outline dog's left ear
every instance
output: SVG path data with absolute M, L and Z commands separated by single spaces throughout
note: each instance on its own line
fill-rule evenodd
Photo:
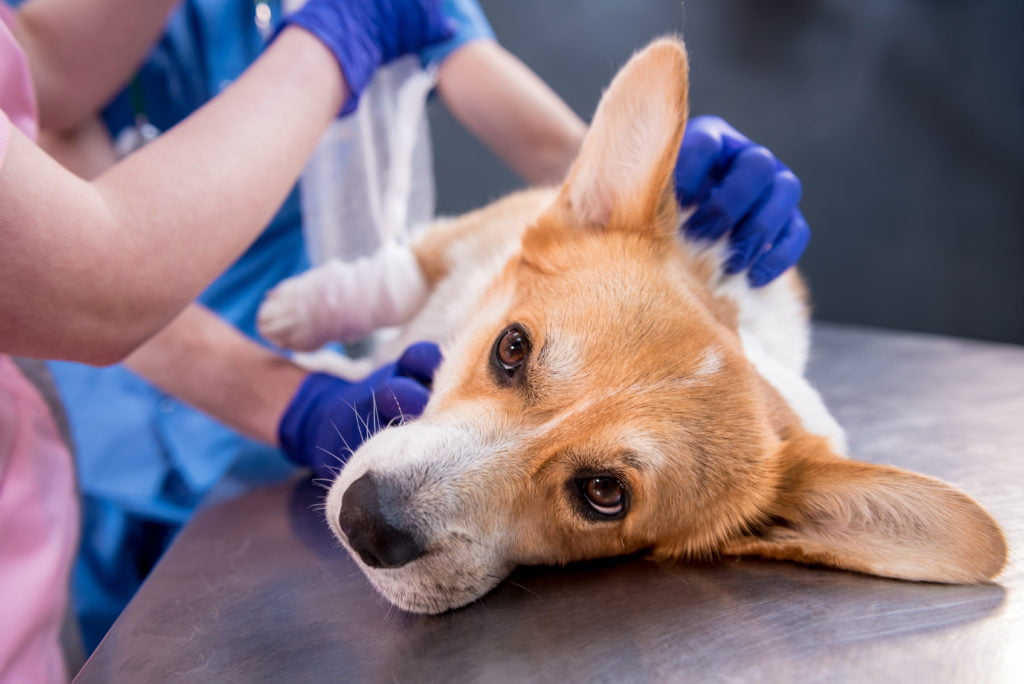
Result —
M 672 180 L 673 170 L 684 130 L 688 109 L 688 62 L 685 47 L 678 38 L 664 38 L 656 41 L 634 56 L 617 74 L 602 98 L 580 152 L 562 187 L 552 212 L 564 224 L 593 228 L 656 231 L 674 233 L 678 212 Z
M 847 460 L 831 454 L 822 438 L 806 436 L 785 444 L 781 453 L 783 466 L 777 502 L 770 525 L 755 534 L 741 536 L 728 542 L 720 551 L 732 555 L 755 555 L 776 559 L 819 564 L 893 578 L 950 583 L 979 583 L 995 577 L 1005 565 L 1008 550 L 1002 531 L 988 513 L 968 495 L 941 481 L 897 468 Z

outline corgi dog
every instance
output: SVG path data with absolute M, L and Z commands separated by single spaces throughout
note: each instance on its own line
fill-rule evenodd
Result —
M 413 613 L 437 613 L 469 604 L 502 581 L 516 565 L 555 564 L 645 552 L 655 559 L 706 559 L 726 555 L 748 555 L 815 564 L 904 580 L 976 584 L 996 577 L 1006 562 L 1007 548 L 1001 528 L 974 499 L 944 482 L 900 469 L 846 459 L 844 434 L 804 375 L 809 343 L 808 309 L 799 275 L 793 269 L 763 288 L 752 289 L 743 275 L 724 275 L 725 246 L 694 244 L 680 236 L 681 211 L 674 194 L 673 170 L 688 113 L 688 59 L 682 41 L 670 36 L 651 43 L 620 70 L 603 96 L 577 159 L 560 188 L 521 191 L 457 219 L 441 221 L 416 238 L 405 258 L 420 284 L 411 304 L 390 307 L 383 323 L 404 326 L 382 358 L 418 339 L 440 342 L 444 356 L 422 417 L 380 431 L 355 451 L 328 491 L 326 522 L 377 590 L 391 603 Z M 313 271 L 273 292 L 260 315 L 261 328 L 278 343 L 310 347 L 319 342 L 291 312 L 324 300 L 326 281 Z

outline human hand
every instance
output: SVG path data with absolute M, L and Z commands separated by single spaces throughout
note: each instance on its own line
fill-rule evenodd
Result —
M 798 207 L 802 189 L 799 179 L 767 149 L 753 142 L 722 119 L 715 116 L 700 116 L 691 120 L 686 128 L 675 169 L 676 194 L 681 206 L 695 206 L 695 210 L 684 226 L 684 232 L 694 239 L 714 241 L 728 234 L 730 250 L 725 266 L 726 273 L 738 273 L 748 269 L 747 279 L 754 288 L 766 285 L 796 263 L 806 248 L 810 238 L 810 229 Z
M 296 463 L 311 467 L 319 477 L 332 478 L 361 443 L 380 429 L 420 414 L 428 401 L 434 372 L 441 359 L 440 349 L 433 343 L 421 342 L 409 346 L 397 361 L 383 366 L 362 381 L 352 382 L 321 373 L 311 373 L 301 385 L 286 409 L 278 428 L 278 436 L 282 449 Z
M 459 48 L 473 41 L 486 39 L 495 40 L 495 35 L 485 14 L 476 0 L 441 0 L 442 10 L 451 21 L 455 30 L 449 39 L 429 46 L 419 51 L 422 65 L 440 64 Z
M 291 25 L 301 27 L 314 35 L 333 53 L 339 64 L 350 93 L 340 115 L 348 114 L 356 108 L 360 96 L 378 67 L 402 55 L 416 52 L 431 44 L 448 39 L 452 34 L 452 22 L 442 13 L 440 0 L 310 0 L 297 11 L 284 17 L 278 32 Z

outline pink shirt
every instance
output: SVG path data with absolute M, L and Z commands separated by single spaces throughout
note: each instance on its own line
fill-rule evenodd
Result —
M 69 574 L 78 534 L 77 495 L 70 457 L 47 406 L 37 390 L 23 377 L 10 358 L 0 355 L 0 586 L 4 595 L 0 623 L 0 681 L 4 684 L 67 681 L 59 639 L 60 628 L 67 601 Z
M 50 412 L 36 388 L 27 381 L 8 356 L 0 355 L 0 591 L 3 597 L 0 613 L 0 684 L 61 682 L 67 680 L 58 634 L 67 602 L 69 573 L 78 533 L 78 503 L 71 460 Z M 0 0 L 0 169 L 15 125 L 29 138 L 36 137 L 36 108 L 25 57 L 8 28 L 14 13 Z

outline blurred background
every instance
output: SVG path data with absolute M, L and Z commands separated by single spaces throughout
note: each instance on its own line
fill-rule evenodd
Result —
M 1024 344 L 1024 0 L 691 0 L 516 0 L 480 0 L 501 42 L 543 78 L 588 122 L 603 88 L 630 54 L 658 35 L 678 31 L 686 39 L 691 61 L 691 114 L 719 114 L 792 167 L 804 183 L 803 209 L 814 235 L 801 267 L 811 286 L 816 318 Z M 435 103 L 431 106 L 439 211 L 451 214 L 477 207 L 523 185 Z

